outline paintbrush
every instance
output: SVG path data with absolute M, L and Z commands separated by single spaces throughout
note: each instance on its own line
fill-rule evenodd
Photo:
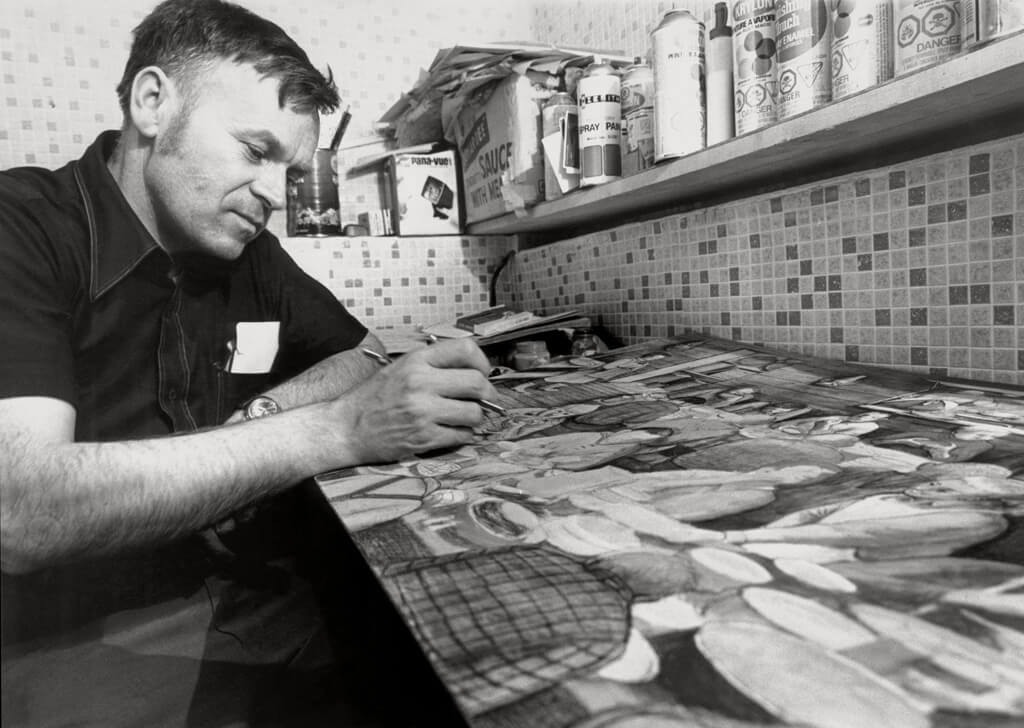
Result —
M 338 126 L 334 134 L 329 147 L 332 151 L 336 151 L 338 148 L 346 131 L 351 119 L 350 106 L 347 106 L 340 118 Z

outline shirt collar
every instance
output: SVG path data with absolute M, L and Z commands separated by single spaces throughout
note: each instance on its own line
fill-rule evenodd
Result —
M 119 131 L 107 131 L 100 134 L 75 166 L 75 176 L 89 225 L 91 267 L 90 298 L 96 300 L 129 274 L 147 254 L 160 248 L 134 212 L 115 181 L 106 164 L 120 136 Z

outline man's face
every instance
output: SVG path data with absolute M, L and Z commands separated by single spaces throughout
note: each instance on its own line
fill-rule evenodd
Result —
M 307 169 L 317 144 L 319 125 L 316 113 L 300 113 L 278 106 L 278 81 L 260 77 L 251 66 L 223 61 L 199 78 L 200 88 L 190 111 L 180 109 L 156 138 L 155 150 L 146 163 L 145 183 L 160 241 L 170 254 L 198 253 L 233 261 L 266 226 L 272 211 L 286 205 L 286 178 Z

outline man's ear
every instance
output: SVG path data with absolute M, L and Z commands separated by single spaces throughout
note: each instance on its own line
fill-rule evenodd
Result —
M 141 136 L 153 139 L 171 116 L 173 105 L 174 89 L 173 84 L 163 70 L 155 66 L 148 66 L 138 72 L 133 81 L 129 98 L 129 113 L 133 125 Z

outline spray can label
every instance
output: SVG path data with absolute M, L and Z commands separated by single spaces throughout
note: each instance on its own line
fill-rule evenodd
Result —
M 704 25 L 687 11 L 669 11 L 652 34 L 652 49 L 655 96 L 654 111 L 654 150 L 656 162 L 689 154 L 703 149 L 706 143 L 705 90 L 705 50 Z
M 967 49 L 1024 28 L 1024 3 L 1019 0 L 963 0 L 963 44 Z
M 778 115 L 781 120 L 818 107 L 831 101 L 831 76 L 829 64 L 831 49 L 831 35 L 829 13 L 824 0 L 776 0 L 776 30 L 779 82 L 779 103 Z
M 654 137 L 653 120 L 654 84 L 652 68 L 644 63 L 628 67 L 621 80 L 622 128 L 622 174 L 626 176 L 654 165 Z
M 579 80 L 577 91 L 579 110 L 579 136 L 581 168 L 580 173 L 580 186 L 601 184 L 621 177 L 621 116 L 620 79 L 617 73 L 609 67 L 594 64 L 587 68 L 587 72 Z
M 893 78 L 892 8 L 892 0 L 831 0 L 834 6 L 832 18 L 833 37 L 831 62 L 832 80 L 832 96 L 835 100 L 866 89 Z
M 775 29 L 776 17 L 774 0 L 737 0 L 733 6 L 734 89 L 735 95 L 736 133 L 741 134 L 751 132 L 777 120 L 778 72 Z
M 962 45 L 962 17 L 960 0 L 897 0 L 895 40 L 895 75 L 898 76 L 939 62 L 960 53 Z

